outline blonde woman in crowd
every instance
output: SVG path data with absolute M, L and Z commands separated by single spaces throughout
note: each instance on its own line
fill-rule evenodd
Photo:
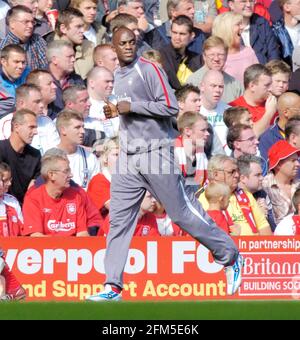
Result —
M 214 21 L 212 29 L 212 35 L 217 37 L 222 38 L 228 48 L 228 53 L 226 62 L 223 70 L 230 75 L 238 80 L 243 84 L 243 77 L 245 69 L 250 65 L 258 63 L 258 60 L 253 49 L 251 47 L 247 47 L 242 44 L 242 40 L 241 35 L 243 30 L 242 15 L 231 12 L 227 12 L 217 16 Z
M 104 219 L 107 215 L 109 211 L 110 199 L 110 192 L 111 176 L 114 172 L 116 161 L 118 157 L 119 153 L 119 144 L 118 137 L 115 137 L 104 142 L 102 147 L 102 151 L 100 151 L 100 160 L 101 164 L 102 172 L 94 176 L 90 182 L 88 188 L 87 192 L 89 196 L 100 212 L 102 218 Z

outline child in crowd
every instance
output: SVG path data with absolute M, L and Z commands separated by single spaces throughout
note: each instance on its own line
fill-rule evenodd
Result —
M 167 214 L 164 207 L 159 201 L 155 200 L 155 208 L 153 212 L 154 216 L 155 215 L 159 233 L 162 236 L 180 236 L 187 235 L 187 233 L 185 232 L 178 226 L 173 222 Z
M 209 215 L 219 227 L 232 236 L 236 236 L 240 235 L 241 229 L 239 225 L 233 223 L 233 222 L 226 210 L 228 208 L 231 192 L 229 187 L 226 183 L 222 183 L 213 182 L 208 184 L 205 190 L 205 196 L 209 204 L 207 212 Z
M 103 221 L 109 212 L 110 198 L 110 191 L 111 179 L 112 175 L 115 171 L 115 166 L 119 153 L 119 141 L 118 136 L 110 139 L 106 139 L 103 144 L 102 141 L 98 144 L 98 150 L 96 149 L 98 154 L 101 165 L 102 172 L 94 176 L 89 183 L 87 192 L 89 196 L 99 211 Z
M 293 214 L 290 214 L 283 218 L 278 224 L 274 232 L 274 235 L 287 236 L 300 235 L 300 188 L 298 188 L 295 192 L 292 198 L 292 201 L 295 211 Z
M 21 229 L 23 225 L 23 217 L 20 205 L 16 198 L 14 196 L 7 194 L 8 191 L 11 184 L 11 169 L 6 163 L 2 162 L 0 164 L 0 236 L 4 237 L 17 236 L 21 235 Z
M 230 107 L 224 111 L 223 118 L 224 122 L 228 128 L 229 130 L 229 128 L 238 124 L 242 124 L 247 125 L 253 128 L 254 126 L 251 115 L 247 108 L 241 107 L 242 106 L 237 106 L 235 107 Z
M 14 275 L 10 270 L 8 266 L 5 261 L 4 254 L 1 248 L 0 249 L 0 301 L 19 300 L 23 299 L 26 297 L 26 293 L 24 289 L 20 284 Z
M 138 216 L 137 226 L 134 232 L 134 236 L 160 236 L 155 215 L 153 213 L 155 209 L 155 200 L 152 195 L 148 192 L 146 192 L 145 196 L 141 204 Z M 102 228 L 98 230 L 98 236 L 107 236 L 110 228 L 110 219 L 108 214 L 104 220 Z

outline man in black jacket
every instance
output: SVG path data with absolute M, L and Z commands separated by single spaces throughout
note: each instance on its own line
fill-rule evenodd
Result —
M 16 112 L 13 117 L 12 122 L 12 131 L 9 139 L 0 141 L 0 162 L 4 162 L 8 164 L 12 171 L 12 184 L 9 190 L 9 193 L 16 197 L 22 205 L 26 190 L 33 184 L 34 179 L 38 177 L 40 173 L 40 164 L 41 156 L 40 151 L 30 146 L 33 138 L 37 133 L 37 129 L 36 114 L 31 111 L 23 109 Z
M 154 49 L 158 49 L 162 46 L 170 43 L 170 39 L 171 33 L 170 34 L 171 25 L 172 21 L 177 17 L 181 15 L 187 15 L 193 22 L 195 13 L 194 6 L 194 1 L 190 0 L 169 0 L 167 6 L 168 15 L 170 20 L 157 27 L 151 31 L 146 33 L 145 37 L 145 41 Z M 202 54 L 202 46 L 207 36 L 202 30 L 195 27 L 193 27 L 193 31 L 195 35 L 192 40 L 189 44 L 187 49 L 192 52 L 199 54 Z
M 171 44 L 161 47 L 159 50 L 162 56 L 163 63 L 163 67 L 167 74 L 170 83 L 173 89 L 178 89 L 187 79 L 188 75 L 200 68 L 202 65 L 200 58 L 200 55 L 190 51 L 186 48 L 193 39 L 195 35 L 193 31 L 193 22 L 187 16 L 181 15 L 176 18 L 172 23 L 171 28 Z M 184 64 L 187 69 L 185 75 L 181 74 L 182 78 L 178 73 L 179 70 Z

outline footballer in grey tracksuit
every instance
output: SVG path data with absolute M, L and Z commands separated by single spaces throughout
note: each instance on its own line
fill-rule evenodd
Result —
M 206 213 L 196 198 L 185 186 L 184 180 L 174 164 L 173 149 L 173 141 L 177 134 L 172 125 L 172 120 L 177 116 L 178 110 L 177 102 L 164 72 L 158 66 L 141 57 L 126 66 L 119 68 L 115 74 L 114 91 L 119 101 L 130 101 L 130 112 L 125 115 L 120 115 L 120 155 L 118 160 L 116 173 L 112 175 L 110 210 L 110 229 L 107 239 L 107 247 L 105 261 L 106 283 L 123 288 L 123 272 L 126 262 L 129 246 L 136 227 L 140 205 L 147 190 L 165 207 L 167 213 L 174 222 L 209 249 L 217 262 L 225 266 L 230 265 L 235 261 L 238 255 L 238 249 L 230 237 L 217 226 Z

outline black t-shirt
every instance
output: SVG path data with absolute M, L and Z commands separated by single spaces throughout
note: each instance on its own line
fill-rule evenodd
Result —
M 9 140 L 0 140 L 0 161 L 6 163 L 10 166 L 12 173 L 12 184 L 9 193 L 16 197 L 21 205 L 22 203 L 29 184 L 31 180 L 36 178 L 40 175 L 41 161 L 41 155 L 39 151 L 29 145 L 26 145 L 22 153 L 17 153 L 12 147 Z
M 66 10 L 64 9 L 68 8 L 69 4 L 70 4 L 70 0 L 55 0 L 53 6 L 53 8 L 55 8 L 59 10 L 59 11 Z

